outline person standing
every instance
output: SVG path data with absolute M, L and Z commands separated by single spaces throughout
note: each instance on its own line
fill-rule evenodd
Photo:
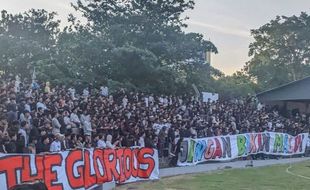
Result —
M 51 143 L 50 150 L 50 152 L 60 152 L 61 150 L 61 142 L 63 135 L 62 135 L 59 133 L 58 132 L 55 136 L 55 140 Z
M 17 151 L 17 135 L 15 134 L 11 134 L 9 139 L 7 139 L 8 141 L 8 143 L 4 143 L 4 146 L 3 150 L 5 151 L 2 152 L 7 153 L 16 153 Z
M 27 146 L 28 140 L 27 130 L 29 130 L 29 126 L 26 121 L 22 121 L 24 122 L 21 122 L 21 127 L 18 132 L 19 136 L 18 141 L 22 144 L 24 144 L 20 146 L 23 146 L 25 148 Z
M 86 111 L 88 110 L 84 110 L 83 113 L 84 114 L 81 114 L 80 120 L 83 126 L 83 131 L 85 136 L 87 136 L 91 137 L 93 129 L 92 131 L 91 120 L 90 114 Z
M 11 98 L 8 104 L 7 105 L 7 120 L 9 124 L 10 122 L 10 124 L 17 120 L 18 118 L 17 111 L 18 109 L 15 98 Z
M 120 141 L 118 140 L 113 143 L 112 142 L 112 135 L 107 135 L 106 146 L 108 148 L 113 149 L 117 147 L 118 144 L 119 146 Z
M 52 134 L 54 135 L 58 133 L 60 133 L 61 124 L 60 123 L 58 119 L 59 114 L 57 113 L 59 112 L 55 112 L 54 114 L 53 112 L 52 118 L 53 116 L 52 121 L 52 129 L 53 127 Z
M 72 133 L 75 134 L 79 134 L 79 130 L 81 123 L 80 119 L 79 118 L 77 112 L 78 114 L 78 108 L 75 108 L 71 114 L 70 117 L 71 122 L 75 123 L 74 124 L 74 126 L 72 126 Z
M 169 165 L 174 167 L 177 166 L 177 162 L 178 162 L 179 155 L 181 152 L 181 145 L 183 141 L 183 137 L 181 137 L 176 144 L 175 148 L 173 152 L 173 156 L 171 160 L 170 161 Z
M 145 147 L 145 132 L 141 133 L 138 141 L 139 147 Z
M 72 143 L 71 134 L 67 133 L 66 132 L 65 137 L 62 144 L 63 146 L 62 150 L 63 149 L 64 150 L 68 150 L 74 148 Z
M 106 148 L 105 137 L 103 134 L 100 134 L 99 137 L 99 139 L 97 143 L 97 147 L 100 148 Z
M 48 136 L 49 135 L 46 135 L 42 137 L 41 140 L 42 141 L 39 141 L 36 145 L 36 153 L 39 153 L 37 154 L 42 153 L 49 152 L 50 150 L 50 140 Z

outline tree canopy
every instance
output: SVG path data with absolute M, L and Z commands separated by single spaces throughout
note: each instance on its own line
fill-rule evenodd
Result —
M 182 16 L 183 12 L 194 7 L 194 0 L 178 0 L 168 1 L 158 0 L 154 1 L 132 0 L 125 1 L 119 0 L 103 0 L 97 1 L 85 0 L 72 4 L 76 11 L 80 12 L 87 21 L 83 24 L 71 14 L 68 18 L 70 24 L 63 29 L 60 28 L 60 21 L 55 19 L 56 12 L 50 13 L 44 10 L 31 10 L 15 15 L 3 11 L 0 23 L 0 54 L 2 54 L 0 68 L 5 74 L 20 74 L 24 76 L 30 76 L 34 66 L 38 72 L 38 78 L 57 83 L 72 83 L 81 82 L 99 84 L 104 83 L 139 90 L 161 93 L 176 93 L 192 91 L 191 86 L 194 82 L 198 86 L 206 87 L 214 80 L 212 76 L 219 76 L 221 72 L 209 66 L 202 66 L 204 60 L 203 55 L 207 50 L 217 53 L 217 49 L 213 43 L 205 39 L 203 35 L 196 33 L 186 33 L 182 30 L 186 25 Z
M 36 69 L 38 79 L 51 82 L 56 84 L 85 85 L 89 83 L 96 85 L 108 85 L 111 89 L 121 87 L 129 89 L 156 93 L 177 94 L 191 92 L 193 83 L 202 91 L 219 92 L 226 98 L 255 93 L 257 89 L 261 90 L 280 85 L 287 82 L 308 76 L 310 69 L 309 65 L 310 47 L 310 16 L 302 12 L 300 16 L 284 17 L 278 17 L 259 28 L 251 31 L 254 41 L 249 48 L 250 59 L 242 71 L 236 73 L 231 76 L 226 76 L 220 71 L 205 62 L 204 55 L 207 50 L 218 54 L 216 46 L 204 36 L 198 33 L 187 33 L 183 31 L 186 26 L 184 21 L 189 18 L 184 16 L 185 11 L 193 9 L 195 4 L 193 0 L 154 0 L 150 1 L 140 0 L 80 0 L 72 4 L 73 10 L 81 14 L 85 21 L 81 21 L 73 16 L 73 14 L 68 15 L 69 24 L 60 28 L 60 20 L 56 20 L 57 13 L 39 9 L 32 9 L 23 13 L 11 14 L 4 10 L 1 12 L 0 25 L 0 70 L 3 77 L 19 75 L 30 78 L 33 70 Z
M 274 87 L 295 80 L 309 76 L 310 72 L 309 60 L 310 54 L 310 16 L 304 12 L 297 16 L 288 17 L 284 16 L 278 16 L 273 20 L 259 28 L 251 31 L 252 35 L 254 38 L 254 42 L 250 44 L 249 55 L 253 57 L 246 65 L 245 69 L 250 76 L 254 77 L 261 89 L 264 89 Z
M 10 14 L 3 10 L 1 13 L 0 26 L 0 68 L 4 74 L 12 74 L 14 75 L 19 74 L 25 77 L 29 77 L 30 71 L 35 66 L 44 70 L 46 67 L 50 67 L 53 62 L 53 54 L 55 54 L 55 45 L 57 38 L 57 36 L 60 31 L 59 27 L 60 21 L 55 19 L 56 12 L 49 13 L 44 10 L 36 10 L 32 9 L 22 14 L 15 14 L 17 15 Z

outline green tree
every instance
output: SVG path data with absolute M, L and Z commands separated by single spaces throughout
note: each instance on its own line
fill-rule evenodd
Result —
M 253 95 L 254 94 L 257 87 L 257 85 L 253 82 L 252 78 L 242 71 L 237 71 L 237 72 L 230 76 L 225 76 L 218 79 L 215 84 L 216 84 L 216 92 L 219 93 L 222 99 L 228 99 L 236 97 L 244 97 L 248 95 L 249 94 Z
M 24 77 L 29 77 L 34 67 L 38 72 L 38 78 L 56 83 L 92 83 L 96 85 L 107 83 L 115 87 L 121 87 L 158 93 L 185 93 L 192 90 L 192 83 L 203 89 L 214 89 L 215 79 L 223 74 L 204 62 L 203 54 L 208 50 L 217 53 L 217 49 L 212 42 L 205 40 L 203 35 L 195 33 L 186 33 L 182 30 L 187 26 L 183 22 L 186 18 L 181 16 L 183 12 L 194 7 L 194 0 L 175 0 L 171 1 L 157 0 L 153 1 L 135 0 L 124 1 L 120 0 L 83 0 L 76 3 L 72 6 L 86 18 L 86 22 L 81 22 L 70 14 L 68 18 L 70 24 L 61 31 L 59 27 L 60 21 L 55 20 L 56 13 L 33 9 L 23 13 L 14 15 L 3 11 L 0 23 L 0 54 L 4 56 L 0 57 L 0 69 L 6 74 L 20 74 Z
M 154 1 L 130 0 L 125 2 L 108 0 L 96 1 L 87 0 L 85 1 L 79 1 L 73 5 L 88 21 L 86 26 L 92 34 L 99 38 L 106 39 L 115 47 L 107 52 L 111 56 L 106 61 L 109 72 L 108 78 L 122 83 L 125 80 L 138 88 L 145 88 L 150 90 L 176 93 L 180 88 L 187 90 L 191 90 L 191 83 L 206 83 L 207 81 L 194 76 L 197 71 L 203 62 L 203 53 L 207 50 L 217 52 L 216 47 L 209 41 L 205 40 L 201 34 L 193 33 L 184 33 L 181 27 L 186 27 L 181 16 L 184 11 L 193 8 L 194 4 L 192 0 L 183 1 L 185 0 L 166 1 L 158 0 Z M 215 70 L 211 67 L 204 67 L 205 76 L 210 76 L 210 72 Z M 131 72 L 131 66 L 134 66 L 135 72 Z M 163 76 L 163 72 L 169 75 L 170 76 Z M 203 77 L 203 79 L 210 79 L 210 77 Z M 148 77 L 143 77 L 146 72 Z M 145 80 L 144 83 L 137 79 Z M 145 58 L 152 58 L 150 60 Z
M 59 32 L 59 23 L 61 22 L 55 19 L 56 12 L 49 13 L 44 10 L 36 10 L 32 9 L 28 11 L 17 15 L 9 14 L 5 11 L 1 11 L 0 26 L 0 69 L 5 75 L 10 74 L 14 75 L 19 74 L 24 77 L 28 77 L 35 66 L 40 70 L 50 66 L 54 63 L 53 55 L 55 52 L 55 44 L 57 36 Z
M 256 80 L 260 88 L 264 89 L 277 86 L 282 84 L 308 76 L 310 72 L 309 62 L 310 52 L 310 38 L 309 34 L 310 30 L 310 16 L 303 12 L 300 16 L 284 17 L 277 16 L 275 20 L 273 20 L 259 28 L 251 31 L 252 35 L 254 38 L 254 42 L 250 44 L 249 56 L 253 56 L 246 66 L 245 69 L 249 75 L 255 77 Z
M 110 62 L 111 52 L 114 48 L 114 45 L 110 43 L 108 39 L 99 37 L 90 33 L 85 27 L 81 27 L 77 30 L 71 31 L 67 28 L 62 32 L 60 34 L 57 43 L 57 53 L 56 57 L 58 66 L 66 76 L 66 81 L 85 82 L 99 83 L 106 82 L 110 75 L 111 71 L 108 66 Z

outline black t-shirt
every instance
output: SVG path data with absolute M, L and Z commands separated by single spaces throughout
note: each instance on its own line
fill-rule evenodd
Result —
M 49 144 L 45 144 L 41 142 L 38 142 L 36 145 L 36 153 L 49 152 L 50 148 L 50 145 Z
M 171 127 L 168 131 L 168 139 L 171 144 L 174 140 L 175 138 L 175 136 L 174 131 Z
M 145 141 L 145 147 L 148 148 L 156 148 L 156 147 L 152 141 L 152 139 L 151 139 L 147 137 L 146 137 L 144 141 Z
M 6 148 L 7 153 L 16 153 L 17 151 L 16 141 L 11 140 L 8 144 L 5 145 L 5 150 Z
M 180 136 L 184 138 L 190 138 L 191 137 L 191 133 L 189 129 L 184 129 L 186 130 L 181 130 L 180 132 Z
M 0 139 L 0 153 L 5 153 L 4 149 L 5 151 L 5 145 L 2 139 Z
M 31 130 L 30 131 L 29 138 L 29 142 L 32 142 L 32 140 L 38 140 L 40 134 L 38 129 L 36 128 L 38 127 L 33 126 Z
M 17 105 L 14 103 L 9 103 L 7 106 L 7 111 L 11 111 L 16 112 L 17 110 Z
M 24 152 L 25 144 L 25 140 L 23 135 L 19 134 L 18 135 L 16 143 L 16 152 L 18 153 L 22 153 Z

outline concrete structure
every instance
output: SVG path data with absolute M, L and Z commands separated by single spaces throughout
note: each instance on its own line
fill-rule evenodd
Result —
M 256 95 L 259 100 L 264 103 L 268 105 L 275 105 L 279 106 L 279 108 L 291 111 L 297 108 L 300 112 L 305 113 L 310 113 L 310 77 L 306 77 L 306 78 L 292 82 L 270 90 L 262 92 Z

